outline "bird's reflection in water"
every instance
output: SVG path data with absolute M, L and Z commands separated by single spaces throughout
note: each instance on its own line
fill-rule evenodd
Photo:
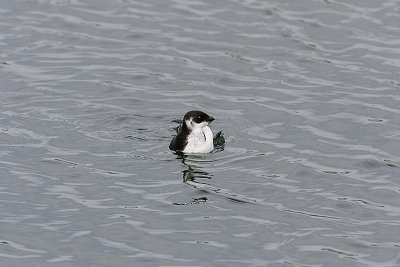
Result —
M 178 154 L 177 159 L 180 159 L 187 169 L 183 171 L 183 182 L 194 187 L 200 189 L 204 193 L 209 193 L 208 190 L 203 189 L 202 187 L 210 185 L 206 181 L 211 179 L 212 175 L 204 169 L 208 169 L 212 165 L 213 159 L 211 154 L 191 154 L 187 155 L 183 154 Z M 203 203 L 207 201 L 207 197 L 203 196 L 205 197 L 193 198 L 189 203 L 172 203 L 175 205 L 190 205 Z
M 203 179 L 211 179 L 212 177 L 206 170 L 208 166 L 209 168 L 213 162 L 212 157 L 209 155 L 181 155 L 182 162 L 187 168 L 187 169 L 183 171 L 183 182 L 187 183 L 188 181 L 197 182 L 199 182 L 196 180 Z
M 224 198 L 230 201 L 237 203 L 250 203 L 255 204 L 256 200 L 243 196 L 229 192 L 228 191 L 214 186 L 210 184 L 212 177 L 214 176 L 207 171 L 212 167 L 214 162 L 214 158 L 213 154 L 180 154 L 177 158 L 182 160 L 182 163 L 188 168 L 183 171 L 183 182 L 199 190 L 203 193 L 216 195 Z M 201 197 L 199 198 L 193 198 L 191 202 L 185 203 L 173 203 L 176 205 L 185 205 L 198 204 L 203 203 L 207 201 L 207 197 Z
M 190 166 L 188 166 L 188 169 L 183 171 L 183 180 L 186 184 L 187 181 L 196 182 L 196 178 L 202 178 L 211 179 L 208 172 L 195 169 L 194 169 Z

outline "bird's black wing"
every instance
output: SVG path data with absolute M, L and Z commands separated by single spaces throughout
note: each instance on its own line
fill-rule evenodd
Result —
M 179 152 L 183 150 L 186 146 L 187 145 L 187 141 L 183 133 L 181 132 L 179 132 L 172 140 L 169 146 L 169 149 L 172 150 Z
M 220 131 L 214 136 L 213 141 L 214 147 L 219 148 L 223 147 L 225 143 L 224 133 L 221 131 Z

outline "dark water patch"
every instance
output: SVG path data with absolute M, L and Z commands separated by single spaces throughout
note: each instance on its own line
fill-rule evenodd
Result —
M 204 203 L 208 200 L 207 199 L 206 197 L 201 197 L 199 198 L 193 198 L 192 201 L 191 201 L 187 203 L 177 203 L 175 202 L 171 204 L 175 205 L 195 205 L 199 204 Z
M 365 160 L 360 163 L 361 166 L 368 169 L 375 169 L 379 168 L 388 167 L 396 168 L 400 166 L 400 163 L 398 162 L 386 159 L 385 159 L 381 161 L 370 159 L 366 160 Z

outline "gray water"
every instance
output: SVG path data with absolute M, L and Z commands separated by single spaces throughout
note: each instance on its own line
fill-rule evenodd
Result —
M 0 266 L 365 266 L 400 266 L 400 3 L 396 0 L 378 1 L 298 1 L 226 0 L 216 1 L 196 0 L 120 1 L 39 0 L 35 1 L 0 1 Z M 214 133 L 223 129 L 227 142 L 225 148 L 206 155 L 180 157 L 167 150 L 178 120 L 191 109 L 201 109 L 217 119 L 210 125 Z

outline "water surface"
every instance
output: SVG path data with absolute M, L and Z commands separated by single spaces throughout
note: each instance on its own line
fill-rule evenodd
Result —
M 1 82 L 0 107 L 0 261 L 2 266 L 353 266 L 400 266 L 400 108 L 400 59 L 400 5 L 396 0 L 349 3 L 342 1 L 202 1 L 119 1 L 39 0 L 35 1 L 3 1 L 0 5 L 0 78 Z M 212 154 L 180 157 L 167 150 L 177 124 L 173 122 L 192 109 L 204 110 L 217 119 L 211 125 L 214 132 L 223 130 L 227 141 L 225 148 Z

